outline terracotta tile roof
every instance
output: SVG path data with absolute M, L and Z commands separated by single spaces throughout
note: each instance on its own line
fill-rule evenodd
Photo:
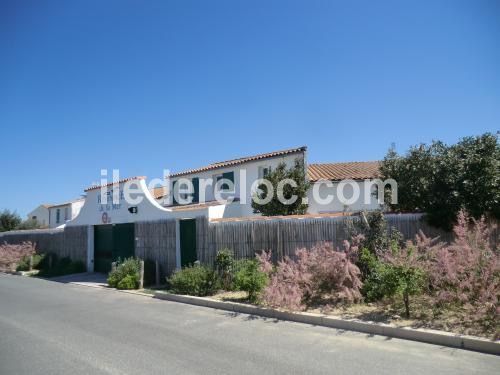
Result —
M 313 182 L 321 180 L 329 180 L 336 181 L 346 179 L 351 179 L 355 180 L 375 178 L 379 176 L 379 161 L 370 161 L 366 162 L 352 162 L 332 163 L 310 164 L 308 166 L 308 179 Z
M 159 199 L 167 195 L 167 193 L 165 187 L 161 186 L 160 187 L 156 187 L 150 190 L 151 193 L 154 198 L 155 199 Z
M 202 172 L 221 168 L 231 166 L 242 164 L 247 162 L 259 160 L 276 157 L 297 153 L 305 152 L 307 149 L 306 145 L 302 147 L 295 148 L 284 150 L 278 151 L 262 154 L 235 159 L 219 162 L 213 163 L 204 167 L 188 170 L 181 172 L 170 174 L 170 177 L 177 177 L 194 173 Z
M 117 184 L 120 184 L 128 181 L 137 180 L 142 180 L 146 178 L 145 176 L 133 176 L 135 177 L 131 177 L 119 180 L 118 182 L 117 180 Z M 110 183 L 103 185 L 95 185 L 91 186 L 84 190 L 85 192 L 97 189 L 99 189 L 106 186 L 110 186 L 114 184 L 114 182 L 110 182 Z

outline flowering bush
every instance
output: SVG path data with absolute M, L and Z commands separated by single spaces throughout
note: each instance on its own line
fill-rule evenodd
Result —
M 435 246 L 429 253 L 427 264 L 429 275 L 430 288 L 439 307 L 461 308 L 465 312 L 467 323 L 478 322 L 488 327 L 492 327 L 498 324 L 500 289 L 500 255 L 497 249 L 492 248 L 489 241 L 490 233 L 484 219 L 476 220 L 470 218 L 465 212 L 461 211 L 458 216 L 457 223 L 454 228 L 455 240 L 448 246 Z
M 296 251 L 296 260 L 287 257 L 278 263 L 277 270 L 273 270 L 269 254 L 265 252 L 258 256 L 262 271 L 269 273 L 270 280 L 262 295 L 263 303 L 273 307 L 279 307 L 294 310 L 302 310 L 314 303 L 325 301 L 336 303 L 351 303 L 361 300 L 360 289 L 362 285 L 360 278 L 360 272 L 357 266 L 351 262 L 349 249 L 343 252 L 335 250 L 331 243 L 319 243 L 310 250 L 300 249 Z
M 23 259 L 32 255 L 36 253 L 35 245 L 31 242 L 27 241 L 20 244 L 9 244 L 5 242 L 0 247 L 0 269 L 7 270 L 15 270 L 17 264 L 21 262 Z

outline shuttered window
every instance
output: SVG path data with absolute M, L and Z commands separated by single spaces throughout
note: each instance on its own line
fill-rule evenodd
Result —
M 196 177 L 192 179 L 193 188 L 194 188 L 192 203 L 198 203 L 199 201 L 199 178 L 196 178 Z
M 234 188 L 234 173 L 232 170 L 231 172 L 227 172 L 222 174 L 222 175 L 217 176 L 217 182 L 221 180 L 222 179 L 231 181 Z M 221 191 L 229 191 L 230 189 L 230 187 L 228 183 L 224 182 L 225 183 L 221 184 Z

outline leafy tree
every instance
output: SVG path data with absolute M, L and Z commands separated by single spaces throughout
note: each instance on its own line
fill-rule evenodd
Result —
M 457 168 L 459 179 L 457 186 L 458 195 L 463 203 L 462 206 L 469 214 L 478 220 L 484 213 L 492 213 L 496 218 L 500 218 L 500 146 L 498 142 L 498 137 L 490 134 L 486 134 L 479 137 L 468 137 L 463 139 L 458 144 L 451 147 L 451 152 L 453 156 L 452 162 Z
M 389 150 L 381 166 L 381 174 L 384 179 L 391 178 L 398 182 L 398 204 L 389 206 L 396 211 L 418 211 L 425 212 L 427 221 L 432 225 L 450 230 L 460 209 L 467 209 L 473 217 L 478 218 L 485 213 L 500 219 L 500 146 L 498 142 L 498 136 L 490 133 L 486 133 L 477 137 L 468 137 L 463 139 L 455 145 L 448 146 L 441 142 L 435 141 L 430 145 L 421 144 L 417 147 L 413 147 L 403 156 L 397 154 L 394 149 Z
M 6 209 L 1 212 L 0 213 L 0 232 L 9 231 L 16 229 L 21 223 L 22 221 L 20 217 L 16 212 L 12 212 Z
M 301 159 L 296 159 L 293 167 L 288 169 L 285 163 L 280 163 L 276 169 L 272 171 L 264 178 L 270 182 L 273 189 L 272 193 L 272 197 L 268 203 L 264 204 L 256 203 L 256 198 L 263 200 L 269 195 L 268 187 L 264 184 L 260 184 L 251 203 L 254 213 L 260 213 L 264 216 L 270 216 L 287 215 L 302 214 L 306 213 L 308 206 L 303 200 L 307 195 L 310 184 L 307 179 L 304 161 Z M 295 201 L 284 203 L 280 201 L 277 193 L 278 191 L 279 183 L 286 179 L 292 180 L 296 183 L 295 187 L 288 184 L 284 184 L 283 189 L 283 196 L 286 200 L 290 200 L 294 196 L 298 197 Z
M 391 290 L 394 295 L 398 295 L 402 297 L 405 308 L 406 319 L 410 317 L 410 296 L 421 294 L 425 286 L 426 275 L 416 255 L 415 248 L 411 245 L 396 251 L 388 257 L 388 268 L 386 265 L 385 279 L 389 286 L 388 290 Z

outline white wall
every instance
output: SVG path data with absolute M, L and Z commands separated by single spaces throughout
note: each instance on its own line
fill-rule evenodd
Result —
M 52 228 L 60 226 L 72 220 L 77 217 L 80 211 L 84 204 L 85 200 L 81 199 L 82 200 L 77 200 L 64 204 L 50 207 L 48 211 L 49 211 L 50 227 Z M 60 217 L 59 224 L 57 221 L 57 210 L 60 210 Z M 67 216 L 65 215 L 67 211 Z
M 49 208 L 49 216 L 50 228 L 54 228 L 62 225 L 65 224 L 65 208 L 69 209 L 68 210 L 69 216 L 71 212 L 71 206 L 72 205 L 68 204 L 66 205 L 61 205 Z M 59 222 L 57 222 L 57 210 L 59 210 L 60 211 Z
M 346 205 L 339 200 L 338 193 L 339 182 L 333 182 L 331 188 L 324 183 L 317 182 L 312 185 L 308 192 L 308 202 L 309 204 L 308 213 L 314 214 L 323 213 L 348 212 L 353 212 L 367 210 L 367 211 L 381 209 L 376 196 L 372 194 L 375 190 L 374 186 L 371 187 L 368 203 L 365 203 L 365 186 L 364 181 L 353 181 L 359 187 L 359 198 L 356 202 Z M 322 204 L 313 198 L 313 190 L 315 184 L 318 188 L 320 199 L 325 199 L 329 193 L 333 196 L 333 202 L 326 204 Z M 346 184 L 343 195 L 348 201 L 353 195 L 354 190 L 352 186 Z
M 36 217 L 37 222 L 43 227 L 48 227 L 49 225 L 49 210 L 46 206 L 40 205 L 35 209 L 29 213 L 28 212 L 27 218 L 29 219 L 33 219 L 31 218 Z
M 281 156 L 254 161 L 204 172 L 195 173 L 178 177 L 172 178 L 170 189 L 171 191 L 173 182 L 182 178 L 191 179 L 195 177 L 201 179 L 213 179 L 213 183 L 216 184 L 216 176 L 228 172 L 234 172 L 235 193 L 221 193 L 222 198 L 233 196 L 241 201 L 237 204 L 241 207 L 237 209 L 232 206 L 226 209 L 227 213 L 224 217 L 247 216 L 251 216 L 255 215 L 251 206 L 252 191 L 251 187 L 254 182 L 261 177 L 259 174 L 259 167 L 267 168 L 270 167 L 273 171 L 280 163 L 284 162 L 288 168 L 292 167 L 297 158 L 305 158 L 305 153 L 298 153 Z M 213 186 L 208 186 L 206 189 L 205 201 L 207 202 L 215 200 Z M 240 181 L 242 169 L 246 172 L 245 194 L 243 196 L 240 188 L 242 181 Z M 202 188 L 200 182 L 200 203 L 202 199 Z
M 127 203 L 125 199 L 121 199 L 119 205 L 113 205 L 110 198 L 109 204 L 103 204 L 99 202 L 100 189 L 96 189 L 87 191 L 86 199 L 77 217 L 66 224 L 69 226 L 82 225 L 94 225 L 120 223 L 129 223 L 139 221 L 147 221 L 174 218 L 177 219 L 194 218 L 198 216 L 209 216 L 209 212 L 208 208 L 176 211 L 171 209 L 160 206 L 154 199 L 147 187 L 146 180 L 134 180 L 138 192 L 133 194 L 133 198 L 142 197 L 141 203 Z M 137 207 L 137 213 L 128 212 L 130 207 Z M 107 221 L 103 222 L 103 214 L 105 214 Z M 124 182 L 118 186 L 123 190 Z M 109 191 L 113 187 L 108 187 Z
M 70 220 L 71 220 L 77 217 L 80 211 L 84 204 L 85 200 L 83 199 L 80 200 L 72 202 L 71 207 L 71 215 Z

